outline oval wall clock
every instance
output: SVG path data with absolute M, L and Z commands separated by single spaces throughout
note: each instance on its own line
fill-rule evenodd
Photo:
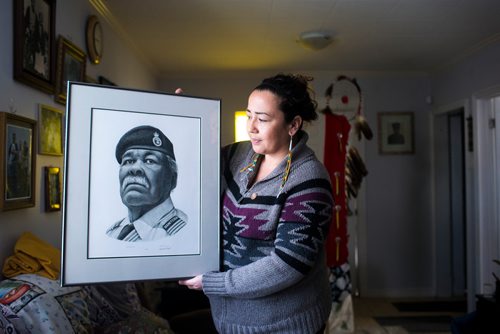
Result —
M 87 21 L 86 34 L 86 42 L 88 55 L 90 62 L 94 64 L 98 64 L 101 62 L 103 49 L 103 34 L 102 27 L 99 20 L 96 15 L 90 15 Z

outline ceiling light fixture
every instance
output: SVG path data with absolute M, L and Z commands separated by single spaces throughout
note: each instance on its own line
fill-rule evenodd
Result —
M 297 41 L 299 44 L 308 49 L 315 50 L 320 50 L 325 48 L 333 42 L 333 39 L 330 33 L 319 31 L 309 31 L 301 33 Z

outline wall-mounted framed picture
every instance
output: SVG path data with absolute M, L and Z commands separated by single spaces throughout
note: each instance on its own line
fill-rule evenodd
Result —
M 47 105 L 39 104 L 38 117 L 38 132 L 39 136 L 38 145 L 38 153 L 44 155 L 52 155 L 59 156 L 63 155 L 63 112 L 56 108 Z
M 94 77 L 87 75 L 85 77 L 85 82 L 90 83 L 97 84 L 98 82 L 98 80 Z
M 61 281 L 63 285 L 75 285 L 93 283 L 191 277 L 204 272 L 219 269 L 219 254 L 220 132 L 220 100 L 83 83 L 70 82 L 68 86 L 63 194 L 63 255 Z
M 58 167 L 44 167 L 44 172 L 45 194 L 45 210 L 50 212 L 51 211 L 57 211 L 61 210 L 62 205 L 61 200 L 61 169 Z
M 70 41 L 62 36 L 59 36 L 57 44 L 58 49 L 57 51 L 56 80 L 54 96 L 56 102 L 63 104 L 66 104 L 67 85 L 67 81 L 84 82 L 86 77 L 86 55 L 82 50 Z
M 378 129 L 379 151 L 380 154 L 413 154 L 415 150 L 414 135 L 414 112 L 380 112 L 377 114 L 378 118 Z
M 31 1 L 21 0 L 14 0 L 14 55 L 13 59 L 14 67 L 14 79 L 35 88 L 47 93 L 52 94 L 54 90 L 55 80 L 55 71 L 56 49 L 55 34 L 56 4 L 56 0 L 35 0 Z
M 5 112 L 0 112 L 0 126 L 2 135 L 0 138 L 0 211 L 30 207 L 35 206 L 35 173 L 36 161 L 35 157 L 36 129 L 36 121 L 28 118 Z
M 114 82 L 103 76 L 99 76 L 98 79 L 99 84 L 103 85 L 112 86 L 117 86 Z

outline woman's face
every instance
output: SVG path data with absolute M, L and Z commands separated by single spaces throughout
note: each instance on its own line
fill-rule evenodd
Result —
M 253 150 L 257 153 L 270 156 L 271 157 L 282 158 L 287 154 L 291 135 L 296 132 L 292 129 L 292 125 L 286 124 L 283 112 L 278 109 L 280 100 L 279 97 L 269 91 L 263 91 L 255 90 L 250 95 L 248 100 L 247 115 L 247 131 L 252 143 Z

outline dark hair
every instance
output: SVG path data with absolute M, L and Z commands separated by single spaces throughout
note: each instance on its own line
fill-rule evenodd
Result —
M 318 116 L 316 112 L 317 103 L 311 96 L 314 94 L 308 85 L 308 81 L 312 81 L 312 78 L 300 75 L 286 74 L 281 73 L 265 79 L 253 90 L 265 91 L 266 90 L 271 92 L 280 98 L 280 102 L 279 109 L 284 113 L 286 122 L 290 123 L 297 114 L 305 121 L 309 122 L 315 120 Z

